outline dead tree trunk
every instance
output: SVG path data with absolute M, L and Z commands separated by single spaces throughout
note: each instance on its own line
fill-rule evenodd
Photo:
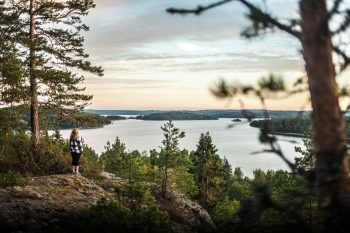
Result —
M 348 188 L 348 176 L 349 170 L 346 155 L 347 148 L 345 127 L 342 113 L 339 104 L 339 92 L 335 77 L 335 71 L 332 56 L 332 42 L 328 22 L 328 16 L 326 0 L 301 0 L 300 4 L 301 16 L 302 38 L 303 54 L 306 65 L 306 69 L 313 112 L 312 114 L 314 147 L 316 155 L 316 191 L 319 203 L 324 219 L 324 228 L 326 232 L 343 232 L 347 230 L 350 224 L 348 223 L 350 203 Z

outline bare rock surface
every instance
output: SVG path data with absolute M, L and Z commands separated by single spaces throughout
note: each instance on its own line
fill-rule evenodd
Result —
M 197 203 L 186 198 L 181 194 L 175 191 L 169 190 L 163 198 L 159 193 L 156 195 L 157 201 L 161 208 L 167 211 L 176 221 L 188 226 L 192 226 L 194 228 L 199 232 L 214 232 L 216 229 L 216 227 L 207 211 L 201 206 Z
M 26 229 L 32 229 L 28 232 L 42 232 L 42 229 L 50 228 L 51 232 L 66 232 L 63 226 L 64 222 L 77 221 L 86 215 L 90 207 L 103 197 L 112 198 L 116 195 L 113 191 L 114 184 L 125 184 L 128 182 L 110 173 L 101 173 L 98 179 L 91 180 L 82 176 L 68 175 L 55 175 L 30 178 L 25 186 L 16 186 L 4 188 L 0 188 L 0 229 L 5 230 L 1 232 L 9 232 L 16 228 L 15 232 L 27 232 Z M 170 218 L 176 223 L 175 225 L 179 232 L 214 232 L 215 226 L 206 210 L 197 203 L 187 199 L 182 195 L 173 191 L 169 191 L 164 199 L 155 191 L 156 200 L 161 209 L 166 210 L 169 214 Z M 62 226 L 52 230 L 51 226 Z M 6 228 L 2 227 L 6 221 Z M 75 229 L 71 229 L 73 233 Z

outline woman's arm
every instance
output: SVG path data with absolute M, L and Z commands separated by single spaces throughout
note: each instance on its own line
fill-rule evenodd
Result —
M 83 141 L 81 137 L 80 136 L 79 145 L 79 149 L 81 153 L 81 156 L 83 156 Z

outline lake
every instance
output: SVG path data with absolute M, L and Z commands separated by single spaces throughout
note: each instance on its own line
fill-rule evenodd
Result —
M 261 151 L 269 148 L 258 141 L 259 130 L 249 126 L 249 123 L 245 121 L 236 123 L 231 122 L 232 119 L 223 118 L 218 120 L 208 120 L 174 121 L 175 126 L 186 133 L 186 137 L 180 140 L 180 148 L 185 148 L 189 150 L 195 150 L 200 134 L 209 131 L 214 143 L 218 149 L 218 154 L 222 157 L 226 157 L 234 169 L 236 167 L 241 167 L 245 175 L 251 176 L 254 169 L 259 168 L 264 170 L 273 169 L 288 169 L 285 163 L 275 154 L 267 153 L 252 155 L 253 152 Z M 166 121 L 146 121 L 130 119 L 129 120 L 113 121 L 113 123 L 102 128 L 92 129 L 84 129 L 79 132 L 86 143 L 91 147 L 99 154 L 103 151 L 107 141 L 114 142 L 115 138 L 119 137 L 128 150 L 148 151 L 152 149 L 159 149 L 163 138 L 163 134 L 160 128 Z M 279 136 L 280 141 L 280 145 L 287 158 L 293 161 L 296 154 L 294 151 L 294 146 L 302 146 L 302 140 L 298 138 Z M 61 132 L 64 138 L 69 138 L 71 130 L 62 130 Z M 229 128 L 227 127 L 233 123 L 235 127 Z M 289 143 L 292 139 L 296 144 Z

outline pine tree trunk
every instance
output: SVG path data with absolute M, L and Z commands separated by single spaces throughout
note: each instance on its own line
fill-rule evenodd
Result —
M 35 29 L 34 6 L 34 0 L 30 0 L 30 7 L 29 11 L 30 21 L 30 30 L 29 34 L 30 38 L 30 71 L 29 75 L 30 81 L 30 93 L 31 99 L 30 103 L 31 111 L 31 126 L 32 140 L 34 148 L 33 148 L 35 153 L 37 152 L 40 139 L 39 118 L 38 95 L 38 83 L 35 72 L 36 67 L 35 46 Z
M 207 199 L 206 200 L 205 185 L 205 176 L 203 173 L 201 181 L 201 188 L 202 202 L 205 203 L 206 203 Z
M 166 154 L 165 163 L 164 176 L 163 178 L 161 191 L 163 199 L 164 197 L 165 199 L 167 186 L 168 172 L 168 157 Z
M 208 203 L 209 197 L 209 177 L 210 176 L 206 175 L 205 184 L 205 193 L 206 205 Z
M 341 232 L 347 228 L 349 215 L 349 207 L 348 176 L 349 170 L 347 160 L 345 156 L 347 147 L 344 120 L 339 104 L 339 92 L 335 77 L 335 71 L 332 58 L 332 44 L 331 35 L 328 24 L 328 16 L 326 0 L 301 0 L 300 7 L 302 19 L 301 24 L 303 33 L 302 42 L 304 59 L 306 64 L 306 69 L 312 106 L 313 110 L 312 114 L 314 147 L 316 155 L 316 191 L 320 208 L 322 212 L 324 220 L 326 232 Z

